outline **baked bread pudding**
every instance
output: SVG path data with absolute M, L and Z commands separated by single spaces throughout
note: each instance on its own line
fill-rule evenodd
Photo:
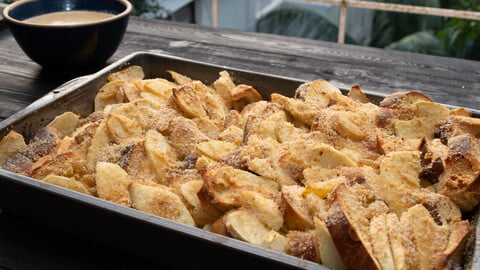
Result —
M 338 269 L 456 269 L 463 266 L 463 251 L 473 227 L 462 215 L 474 209 L 480 201 L 480 121 L 463 109 L 450 110 L 418 92 L 400 92 L 388 96 L 378 105 L 372 104 L 358 86 L 352 87 L 347 97 L 336 87 L 323 79 L 299 85 L 293 98 L 273 93 L 267 102 L 252 86 L 239 84 L 225 71 L 221 71 L 218 78 L 211 86 L 173 71 L 168 71 L 172 79 L 145 79 L 142 67 L 133 66 L 111 75 L 95 97 L 94 112 L 84 119 L 70 111 L 58 116 L 27 143 L 21 135 L 12 131 L 0 141 L 0 168 L 165 218 Z

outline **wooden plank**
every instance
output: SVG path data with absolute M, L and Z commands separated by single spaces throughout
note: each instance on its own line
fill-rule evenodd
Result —
M 309 80 L 320 78 L 326 78 L 345 88 L 357 83 L 367 90 L 386 94 L 404 90 L 420 90 L 440 102 L 470 107 L 478 107 L 480 90 L 480 62 L 400 52 L 287 37 L 265 34 L 253 33 L 187 24 L 131 18 L 127 33 L 120 47 L 109 63 L 136 51 L 149 50 L 227 66 Z M 6 117 L 66 81 L 94 70 L 78 72 L 54 72 L 42 69 L 26 57 L 18 46 L 9 32 L 0 28 L 0 110 L 0 117 Z M 12 254 L 18 256 L 17 263 L 26 261 L 39 252 L 59 264 L 71 259 L 67 254 L 57 251 L 65 251 L 67 241 L 52 241 L 51 235 L 59 235 L 57 231 L 40 229 L 42 234 L 25 234 L 25 238 L 17 237 L 18 232 L 24 234 L 31 225 L 22 220 L 18 226 L 13 219 L 0 216 L 0 250 L 2 255 Z M 75 240 L 75 244 L 86 250 L 91 250 L 88 243 Z M 122 255 L 123 266 L 131 265 L 125 261 L 135 261 L 127 255 Z M 35 245 L 47 241 L 53 249 L 45 249 L 45 245 Z M 89 257 L 90 262 L 104 265 L 95 258 Z M 25 241 L 23 246 L 15 246 L 16 241 Z M 113 255 L 103 258 L 110 261 Z M 0 256 L 0 263 L 6 261 Z M 28 257 L 26 253 L 34 254 Z
M 448 9 L 440 8 L 419 6 L 399 4 L 354 0 L 300 0 L 306 2 L 314 2 L 326 4 L 339 5 L 346 5 L 347 7 L 371 9 L 378 10 L 409 13 L 415 14 L 447 17 L 468 19 L 473 20 L 480 20 L 480 12 L 469 11 Z
M 164 28 L 147 20 L 140 20 L 130 26 L 130 32 L 122 48 L 122 52 L 128 53 L 137 50 L 140 44 L 150 43 L 145 49 L 153 49 L 161 52 L 213 63 L 308 80 L 323 78 L 330 80 L 343 87 L 348 87 L 357 84 L 369 91 L 388 94 L 399 91 L 415 90 L 424 92 L 438 102 L 475 108 L 480 101 L 480 62 L 459 59 L 424 55 L 357 46 L 347 45 L 288 37 L 223 29 L 215 29 L 193 25 L 180 25 L 170 22 L 164 22 Z
M 340 44 L 344 44 L 345 42 L 346 23 L 347 13 L 347 7 L 345 4 L 341 4 L 343 5 L 340 5 L 339 22 L 338 33 L 338 41 L 336 41 Z
M 218 8 L 218 0 L 213 0 L 211 1 L 212 9 L 212 26 L 214 27 L 218 27 L 219 25 Z
M 164 53 L 217 64 L 309 80 L 320 78 L 331 80 L 339 86 L 347 88 L 357 83 L 367 91 L 389 94 L 398 91 L 414 90 L 424 92 L 438 102 L 475 108 L 480 101 L 480 62 L 393 51 L 295 38 L 194 25 L 136 18 L 132 18 L 127 33 L 120 47 L 109 63 L 135 51 L 152 50 Z M 1 31 L 0 38 L 0 95 L 7 102 L 18 103 L 18 109 L 66 81 L 79 75 L 71 72 L 58 73 L 43 70 L 26 57 L 7 31 Z M 1 95 L 2 91 L 16 91 L 25 93 L 24 103 L 19 103 L 17 98 L 10 95 Z M 13 111 L 11 107 L 0 116 L 5 117 Z

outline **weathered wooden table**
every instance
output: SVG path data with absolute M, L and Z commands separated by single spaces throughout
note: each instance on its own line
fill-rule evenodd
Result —
M 110 63 L 136 51 L 154 51 L 221 65 L 309 80 L 320 78 L 328 79 L 344 89 L 357 84 L 367 91 L 386 94 L 398 91 L 414 90 L 423 92 L 437 102 L 470 108 L 479 108 L 480 98 L 480 62 L 462 60 L 383 50 L 293 38 L 184 24 L 170 22 L 132 18 L 122 44 L 110 61 Z M 153 267 L 150 263 L 94 244 L 3 213 L 0 216 L 0 268 L 15 269 L 136 269 Z M 44 70 L 28 58 L 21 50 L 4 24 L 0 21 L 0 120 L 5 119 L 53 89 L 69 80 L 96 71 L 90 70 L 79 72 L 55 72 Z

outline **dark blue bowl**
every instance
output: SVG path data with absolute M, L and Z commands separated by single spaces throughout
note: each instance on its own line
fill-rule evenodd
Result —
M 4 9 L 3 16 L 11 32 L 22 49 L 31 59 L 46 68 L 61 69 L 78 69 L 99 66 L 111 57 L 118 47 L 124 35 L 127 25 L 132 6 L 127 0 L 22 0 L 13 3 Z M 115 16 L 103 20 L 81 24 L 71 25 L 36 25 L 24 21 L 30 18 L 49 13 L 63 11 L 94 11 L 111 13 Z

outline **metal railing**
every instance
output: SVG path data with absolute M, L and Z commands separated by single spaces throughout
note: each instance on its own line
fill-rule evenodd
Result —
M 348 7 L 388 11 L 398 12 L 414 14 L 459 18 L 480 21 L 480 12 L 469 11 L 438 8 L 429 7 L 387 3 L 356 0 L 297 0 L 300 2 L 313 2 L 334 5 L 340 6 L 340 10 L 338 28 L 338 43 L 343 44 L 345 40 L 347 9 Z M 217 28 L 219 24 L 218 15 L 218 0 L 212 0 L 212 25 Z

